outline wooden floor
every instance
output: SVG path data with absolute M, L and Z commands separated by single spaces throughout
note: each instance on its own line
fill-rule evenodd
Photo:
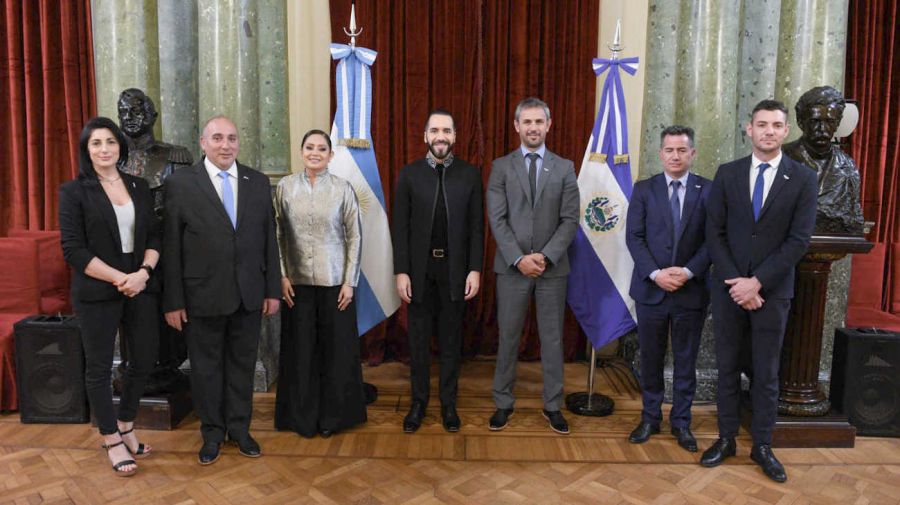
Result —
M 439 424 L 436 398 L 421 430 L 416 435 L 403 435 L 400 425 L 409 403 L 406 365 L 390 364 L 365 370 L 366 380 L 379 386 L 379 400 L 369 407 L 369 423 L 357 429 L 326 439 L 309 439 L 273 430 L 274 393 L 256 394 L 252 432 L 264 450 L 260 460 L 241 457 L 234 446 L 226 447 L 220 461 L 206 468 L 195 463 L 200 443 L 197 420 L 191 417 L 175 431 L 144 431 L 140 435 L 156 449 L 153 457 L 139 462 L 139 474 L 129 479 L 114 478 L 95 431 L 87 425 L 22 425 L 16 415 L 0 416 L 0 504 L 74 503 L 83 504 L 247 504 L 292 503 L 329 504 L 619 504 L 900 504 L 900 439 L 858 438 L 855 449 L 778 449 L 777 454 L 786 466 L 790 481 L 781 485 L 769 481 L 749 459 L 749 439 L 745 433 L 738 439 L 738 455 L 719 468 L 705 469 L 696 464 L 700 455 L 684 452 L 665 433 L 642 445 L 627 444 L 626 436 L 639 419 L 640 399 L 632 377 L 620 366 L 598 369 L 597 390 L 614 397 L 616 412 L 608 418 L 583 418 L 567 414 L 573 434 L 564 437 L 551 432 L 541 414 L 539 363 L 520 363 L 516 411 L 507 429 L 497 434 L 486 429 L 493 407 L 489 391 L 494 362 L 476 359 L 463 365 L 458 408 L 464 425 L 458 434 L 446 434 Z M 695 406 L 693 429 L 704 450 L 716 437 L 714 406 Z M 567 392 L 585 390 L 587 367 L 583 363 L 566 365 Z

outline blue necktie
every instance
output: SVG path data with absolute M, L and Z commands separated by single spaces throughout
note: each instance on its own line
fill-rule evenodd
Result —
M 229 175 L 226 171 L 221 171 L 217 174 L 222 180 L 222 197 L 224 206 L 234 228 L 236 229 L 236 212 L 234 206 L 234 199 L 233 190 L 229 179 Z
M 680 228 L 680 219 L 681 211 L 679 191 L 682 182 L 674 179 L 670 184 L 672 191 L 670 199 L 670 208 L 673 225 L 673 234 L 672 241 L 673 247 L 672 249 L 673 263 L 677 247 L 678 235 Z
M 763 163 L 758 166 L 758 175 L 757 175 L 752 196 L 752 204 L 754 219 L 758 220 L 763 205 L 764 183 L 764 171 L 771 166 L 767 163 Z

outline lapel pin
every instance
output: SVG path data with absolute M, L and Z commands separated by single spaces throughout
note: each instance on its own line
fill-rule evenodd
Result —
M 699 185 L 695 185 L 696 190 L 697 189 L 701 189 L 702 187 L 702 186 L 698 184 Z
M 790 178 L 787 174 L 783 174 L 783 178 L 786 180 L 789 180 Z
M 542 166 L 542 170 L 546 172 L 549 172 L 550 171 L 549 168 L 545 167 Z
M 248 178 L 246 175 L 242 177 L 243 179 L 248 180 L 249 180 L 249 176 Z

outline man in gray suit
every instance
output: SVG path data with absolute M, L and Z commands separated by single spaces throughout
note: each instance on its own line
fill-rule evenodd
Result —
M 563 393 L 563 363 L 562 334 L 569 263 L 567 249 L 576 232 L 579 207 L 579 194 L 573 162 L 558 156 L 546 149 L 545 139 L 551 125 L 550 110 L 546 103 L 536 98 L 525 98 L 516 108 L 514 125 L 521 138 L 521 146 L 507 155 L 493 161 L 487 192 L 487 206 L 489 221 L 497 246 L 494 264 L 497 281 L 499 344 L 493 387 L 493 397 L 497 409 L 489 421 L 489 428 L 494 431 L 505 429 L 514 408 L 514 388 L 519 344 L 531 296 L 535 297 L 540 338 L 543 378 L 543 414 L 555 432 L 569 434 L 568 424 L 560 411 Z

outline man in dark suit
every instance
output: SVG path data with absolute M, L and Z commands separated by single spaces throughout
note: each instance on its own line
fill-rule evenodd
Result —
M 487 208 L 490 224 L 497 246 L 494 264 L 497 281 L 499 343 L 493 386 L 493 398 L 497 408 L 489 422 L 489 429 L 496 431 L 505 428 L 514 409 L 514 390 L 519 344 L 531 297 L 535 298 L 540 339 L 543 380 L 543 414 L 555 432 L 569 434 L 569 427 L 560 410 L 563 392 L 563 360 L 562 335 L 569 263 L 567 250 L 576 232 L 579 209 L 579 192 L 572 161 L 560 157 L 546 149 L 545 140 L 551 125 L 550 110 L 546 103 L 536 98 L 526 98 L 516 107 L 514 125 L 522 140 L 519 148 L 493 162 L 487 190 Z
M 184 327 L 191 366 L 191 380 L 194 405 L 200 419 L 203 442 L 198 461 L 203 465 L 215 462 L 226 436 L 238 444 L 241 455 L 257 457 L 261 454 L 259 446 L 249 433 L 252 410 L 252 388 L 262 315 L 275 315 L 279 306 L 281 276 L 269 180 L 266 176 L 235 161 L 240 147 L 237 128 L 227 117 L 218 116 L 207 121 L 199 141 L 206 157 L 194 166 L 177 171 L 167 179 L 164 229 L 164 307 L 167 323 L 178 330 Z
M 436 331 L 440 348 L 440 377 L 439 388 L 442 424 L 448 432 L 457 432 L 461 425 L 456 410 L 457 384 L 460 365 L 462 338 L 462 322 L 467 301 L 475 297 L 479 291 L 483 254 L 483 202 L 481 174 L 475 167 L 451 154 L 456 138 L 455 121 L 447 110 L 437 109 L 429 114 L 423 138 L 429 150 L 425 157 L 404 167 L 399 174 L 393 204 L 392 235 L 397 289 L 401 299 L 408 303 L 408 334 L 410 350 L 410 375 L 412 403 L 403 423 L 403 431 L 411 434 L 419 428 L 426 411 L 429 395 L 431 337 Z
M 717 466 L 736 452 L 735 438 L 739 427 L 741 341 L 750 338 L 753 381 L 751 389 L 752 410 L 751 431 L 753 445 L 750 456 L 772 480 L 783 483 L 787 477 L 783 467 L 771 450 L 772 434 L 777 415 L 780 355 L 790 304 L 794 294 L 795 266 L 806 252 L 815 223 L 817 191 L 816 172 L 782 155 L 781 145 L 788 134 L 788 112 L 783 103 L 764 99 L 754 109 L 746 131 L 752 143 L 752 155 L 720 166 L 717 171 L 707 202 L 707 247 L 713 266 L 711 292 L 718 373 L 717 399 L 719 439 L 702 455 L 701 464 L 708 467 Z
M 712 182 L 690 172 L 695 153 L 692 128 L 682 126 L 670 126 L 662 131 L 659 155 L 664 172 L 635 184 L 628 210 L 626 242 L 635 264 L 629 294 L 636 302 L 641 363 L 641 383 L 643 406 L 640 423 L 629 435 L 630 443 L 644 443 L 654 434 L 659 433 L 662 416 L 661 406 L 664 394 L 663 374 L 667 344 L 671 333 L 674 366 L 673 381 L 673 406 L 670 413 L 671 431 L 681 447 L 691 452 L 697 452 L 697 442 L 690 429 L 691 407 L 696 385 L 695 364 L 709 297 L 706 278 L 709 261 L 705 244 L 706 199 Z

